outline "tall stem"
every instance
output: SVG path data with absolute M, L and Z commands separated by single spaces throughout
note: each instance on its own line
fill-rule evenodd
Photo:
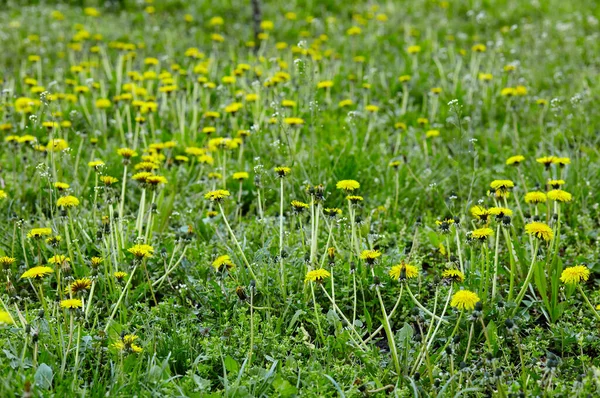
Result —
M 246 257 L 241 246 L 238 241 L 229 224 L 221 203 L 218 203 L 219 208 L 223 219 L 227 228 L 234 242 L 240 253 L 245 264 L 252 276 L 256 283 L 260 283 L 259 282 Z

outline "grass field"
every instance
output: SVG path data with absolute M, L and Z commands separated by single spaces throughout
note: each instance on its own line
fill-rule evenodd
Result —
M 0 396 L 313 397 L 399 396 L 404 397 L 584 397 L 600 395 L 599 189 L 600 5 L 592 1 L 427 0 L 366 2 L 322 1 L 264 1 L 257 13 L 249 1 L 144 1 L 111 3 L 8 1 L 0 12 L 1 147 L 0 152 Z

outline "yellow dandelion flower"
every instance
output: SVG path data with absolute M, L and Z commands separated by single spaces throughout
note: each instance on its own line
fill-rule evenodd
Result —
M 76 280 L 69 285 L 65 288 L 65 293 L 67 294 L 71 293 L 72 294 L 76 294 L 90 289 L 92 284 L 92 283 L 91 279 L 87 278 L 82 278 Z
M 533 235 L 537 238 L 546 241 L 548 241 L 552 239 L 554 235 L 552 228 L 546 224 L 541 222 L 533 222 L 525 225 L 525 229 L 528 234 Z
M 231 259 L 229 255 L 224 255 L 217 257 L 212 263 L 212 267 L 214 267 L 216 271 L 224 271 L 225 269 L 229 270 L 235 267 L 235 265 Z
M 137 244 L 132 247 L 128 249 L 128 252 L 133 254 L 135 257 L 140 258 L 145 258 L 152 257 L 153 253 L 154 253 L 154 249 L 152 246 L 145 244 Z
M 347 192 L 351 192 L 360 188 L 360 183 L 354 180 L 342 180 L 338 182 L 337 181 L 336 188 L 339 189 L 343 190 Z
M 52 229 L 50 228 L 35 228 L 31 230 L 30 230 L 27 235 L 28 238 L 40 238 L 44 236 L 48 236 L 52 234 Z
M 484 227 L 486 228 L 480 228 L 472 231 L 470 234 L 471 237 L 480 241 L 484 241 L 489 237 L 493 235 L 493 230 L 490 228 Z
M 569 267 L 563 270 L 560 279 L 563 283 L 567 284 L 571 284 L 573 285 L 578 284 L 583 281 L 588 281 L 590 274 L 590 270 L 586 266 L 582 265 L 577 265 L 575 266 Z
M 214 190 L 216 191 L 211 191 L 207 193 L 203 196 L 207 199 L 214 202 L 218 202 L 230 196 L 230 192 L 227 190 Z
M 554 201 L 563 202 L 568 202 L 572 201 L 572 196 L 570 193 L 560 189 L 553 189 L 547 193 L 547 198 Z
M 524 199 L 526 203 L 535 204 L 544 203 L 547 201 L 547 197 L 545 193 L 537 191 L 531 191 L 533 192 L 529 192 L 525 195 Z
M 521 164 L 525 159 L 525 157 L 521 155 L 517 155 L 515 156 L 510 157 L 506 160 L 506 164 L 509 165 L 513 165 L 517 166 Z
M 460 270 L 454 269 L 449 269 L 442 272 L 442 278 L 455 282 L 461 283 L 464 282 L 465 276 Z
M 450 305 L 455 308 L 457 308 L 460 310 L 474 310 L 475 306 L 480 300 L 477 294 L 471 291 L 467 290 L 460 290 L 453 295 L 451 301 Z
M 307 272 L 305 278 L 305 282 L 313 282 L 322 283 L 325 279 L 330 277 L 331 273 L 324 269 L 315 269 L 317 270 L 312 270 Z
M 389 275 L 393 280 L 411 279 L 418 277 L 419 271 L 417 267 L 409 264 L 402 263 L 392 266 L 389 272 Z
M 64 196 L 66 197 L 62 197 L 57 200 L 57 206 L 63 208 L 68 208 L 75 207 L 79 206 L 79 201 L 76 197 L 72 196 Z
M 4 311 L 0 311 L 0 325 L 10 325 L 14 324 L 14 321 L 12 317 L 8 312 Z
M 34 279 L 41 278 L 47 275 L 55 273 L 54 272 L 54 271 L 51 267 L 45 266 L 37 266 L 32 268 L 31 268 L 26 271 L 21 275 L 20 279 Z
M 279 166 L 274 168 L 275 173 L 281 178 L 288 176 L 291 172 L 291 168 L 286 166 Z
M 365 250 L 363 251 L 362 251 L 359 257 L 363 260 L 372 265 L 378 258 L 382 255 L 380 251 L 376 250 Z

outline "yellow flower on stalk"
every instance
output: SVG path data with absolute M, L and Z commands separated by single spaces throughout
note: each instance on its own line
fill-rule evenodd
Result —
M 362 251 L 359 257 L 361 259 L 367 262 L 367 263 L 371 265 L 382 255 L 380 251 L 376 250 L 366 250 Z
M 291 205 L 293 208 L 295 213 L 298 214 L 305 210 L 309 208 L 309 206 L 308 204 L 297 200 L 293 200 L 291 203 Z
M 296 117 L 287 117 L 289 118 L 284 118 L 284 123 L 291 126 L 300 126 L 304 124 L 304 120 L 302 118 Z
M 69 184 L 62 182 L 56 182 L 53 184 L 55 188 L 56 188 L 60 191 L 63 191 L 69 188 L 70 186 Z
M 101 99 L 97 99 L 95 103 L 95 107 L 99 109 L 106 109 L 110 107 L 111 107 L 112 104 L 110 100 L 105 98 L 99 98 Z
M 435 129 L 431 130 L 428 130 L 426 133 L 426 138 L 432 138 L 440 136 L 440 131 Z
M 128 252 L 133 254 L 135 257 L 140 258 L 147 258 L 152 257 L 153 253 L 154 253 L 154 249 L 152 246 L 145 244 L 137 244 L 132 247 L 128 249 Z
M 5 311 L 0 311 L 0 325 L 10 325 L 14 324 L 14 320 L 13 319 L 9 313 Z
M 553 163 L 558 165 L 561 167 L 563 167 L 571 163 L 571 162 L 570 158 L 566 157 L 555 157 L 553 161 Z
M 235 267 L 235 265 L 231 259 L 229 255 L 224 255 L 217 257 L 212 263 L 212 267 L 214 267 L 216 271 L 224 271 L 225 269 L 229 270 Z
M 559 180 L 548 180 L 547 184 L 553 188 L 554 189 L 559 189 L 560 187 L 561 186 L 565 184 L 565 181 L 561 179 Z
M 47 275 L 55 273 L 54 272 L 54 271 L 51 267 L 45 266 L 37 266 L 32 268 L 31 268 L 26 271 L 21 275 L 20 279 L 34 279 L 41 278 Z
M 274 168 L 275 173 L 281 178 L 288 176 L 291 172 L 291 168 L 286 166 L 279 166 Z
M 410 54 L 416 54 L 420 52 L 421 52 L 421 47 L 417 45 L 412 45 L 407 48 L 407 52 Z
M 573 285 L 579 284 L 580 282 L 588 280 L 590 275 L 590 270 L 586 266 L 582 265 L 577 265 L 575 266 L 569 267 L 563 270 L 560 279 L 563 283 Z
M 553 189 L 547 193 L 547 198 L 554 201 L 563 202 L 568 202 L 572 201 L 572 196 L 570 193 L 560 189 Z
M 354 180 L 342 180 L 338 182 L 337 181 L 336 188 L 339 189 L 343 190 L 347 192 L 351 192 L 360 188 L 360 183 Z
M 159 185 L 168 183 L 168 179 L 163 176 L 157 175 L 152 175 L 147 177 L 145 182 L 151 186 L 152 187 L 156 187 Z
M 490 183 L 490 186 L 494 192 L 496 197 L 500 198 L 504 197 L 508 197 L 509 192 L 514 186 L 514 185 L 513 181 L 509 180 L 495 180 Z
M 326 88 L 330 88 L 334 86 L 333 81 L 328 80 L 326 81 L 322 81 L 317 84 L 317 88 L 319 89 Z
M 117 178 L 110 176 L 101 176 L 100 179 L 104 184 L 104 185 L 109 186 L 119 181 Z
M 207 199 L 214 202 L 219 202 L 226 198 L 230 196 L 230 192 L 227 190 L 214 190 L 216 191 L 211 191 L 207 193 L 203 196 Z
M 506 164 L 509 165 L 513 165 L 517 166 L 521 164 L 525 159 L 525 157 L 521 155 L 517 155 L 515 156 L 510 157 L 506 160 Z
M 48 259 L 48 263 L 51 264 L 62 264 L 70 262 L 71 260 L 70 258 L 65 256 L 66 255 L 54 255 Z
M 536 163 L 537 162 L 544 165 L 547 169 L 552 163 L 553 165 L 555 157 L 553 156 L 544 156 L 546 157 L 541 157 L 536 159 Z
M 79 200 L 75 197 L 70 195 L 68 196 L 62 197 L 57 200 L 57 206 L 63 208 L 67 208 L 76 207 L 80 204 Z
M 0 257 L 0 266 L 2 266 L 4 268 L 8 267 L 15 263 L 16 261 L 16 259 L 12 257 L 5 256 L 1 256 L 3 257 Z
M 490 228 L 486 227 L 484 228 L 480 228 L 472 231 L 470 234 L 471 237 L 480 241 L 485 241 L 489 237 L 493 235 L 493 230 Z
M 464 282 L 465 276 L 460 270 L 454 269 L 449 269 L 442 272 L 442 278 L 455 282 L 461 283 Z
M 50 228 L 34 228 L 27 233 L 27 237 L 30 238 L 40 238 L 44 236 L 48 236 L 52 234 L 52 229 Z
M 118 155 L 126 159 L 133 158 L 131 157 L 136 157 L 138 154 L 135 150 L 128 148 L 125 147 L 117 149 L 117 153 Z
M 132 178 L 132 179 L 141 183 L 145 183 L 148 177 L 152 176 L 153 174 L 149 172 L 143 171 L 145 172 L 140 172 L 133 175 Z
M 552 228 L 546 224 L 541 222 L 533 222 L 525 225 L 525 229 L 528 234 L 533 235 L 537 238 L 545 241 L 549 241 L 553 238 L 554 234 Z
M 467 290 L 460 290 L 453 295 L 451 301 L 450 305 L 455 308 L 457 308 L 460 310 L 474 310 L 475 306 L 480 300 L 479 296 L 475 293 L 471 291 Z
M 249 174 L 246 172 L 234 172 L 232 178 L 235 180 L 241 182 L 244 180 L 249 178 Z
M 322 283 L 326 278 L 330 277 L 331 273 L 326 270 L 321 268 L 321 269 L 312 270 L 307 272 L 305 278 L 305 282 L 313 282 Z
M 47 150 L 53 152 L 60 152 L 68 148 L 68 143 L 63 139 L 54 139 L 49 141 L 48 145 L 46 147 Z
M 5 199 L 9 196 L 7 194 L 4 190 L 0 190 L 0 199 Z
M 101 167 L 105 166 L 105 163 L 101 160 L 94 160 L 96 161 L 92 161 L 88 162 L 88 166 L 97 170 Z
M 531 191 L 533 192 L 529 192 L 525 195 L 524 199 L 526 203 L 535 204 L 544 203 L 547 201 L 547 197 L 545 193 L 537 191 Z
M 472 46 L 472 51 L 478 53 L 482 53 L 486 51 L 487 47 L 483 44 L 476 44 Z
M 409 264 L 402 263 L 392 266 L 389 272 L 390 277 L 395 280 L 412 279 L 418 277 L 419 271 L 417 267 Z
M 513 214 L 512 210 L 502 207 L 491 207 L 488 211 L 490 215 L 493 215 L 497 217 L 512 216 Z
M 120 281 L 121 280 L 125 278 L 128 274 L 126 272 L 120 271 L 115 271 L 113 275 L 116 279 Z
M 92 283 L 91 279 L 87 278 L 82 278 L 76 280 L 69 285 L 65 288 L 65 293 L 68 294 L 73 294 L 73 295 L 90 289 Z

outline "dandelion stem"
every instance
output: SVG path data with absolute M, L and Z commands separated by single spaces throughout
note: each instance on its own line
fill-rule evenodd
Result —
M 241 246 L 236 237 L 229 224 L 223 208 L 220 202 L 218 204 L 223 220 L 235 244 L 238 249 L 245 264 L 251 274 L 253 279 L 258 283 L 259 282 L 252 268 L 247 259 Z
M 537 253 L 539 246 L 539 240 L 536 239 L 535 246 L 533 251 L 532 260 L 530 265 L 529 270 L 524 283 L 516 299 L 515 303 L 515 307 L 512 313 L 512 317 L 515 315 L 523 298 L 525 294 L 529 284 L 533 276 L 535 263 L 536 261 Z

